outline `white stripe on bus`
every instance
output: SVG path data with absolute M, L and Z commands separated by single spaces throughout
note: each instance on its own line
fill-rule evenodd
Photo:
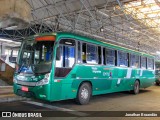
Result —
M 128 68 L 127 71 L 126 78 L 131 78 L 132 70 L 132 68 Z

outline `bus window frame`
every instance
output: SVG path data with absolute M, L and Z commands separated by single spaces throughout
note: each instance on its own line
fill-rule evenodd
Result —
M 103 47 L 103 65 L 106 65 L 106 47 Z
M 89 64 L 98 65 L 98 56 L 97 58 L 98 54 L 98 45 L 90 43 L 86 43 L 86 63 Z M 87 63 L 88 59 L 87 61 L 87 45 L 91 45 L 96 47 L 96 63 Z
M 146 56 L 142 56 L 141 54 L 140 58 L 141 58 L 140 60 L 141 64 L 140 68 L 146 70 L 147 70 L 147 66 L 148 68 L 147 63 L 148 63 L 147 58 Z M 142 61 L 142 57 L 145 58 L 146 63 L 146 67 L 144 68 L 142 68 Z
M 130 66 L 129 65 L 129 60 L 130 62 L 129 58 L 129 54 L 131 53 L 121 50 L 117 50 L 117 66 L 120 67 L 129 68 Z M 128 65 L 126 66 L 120 66 L 119 59 L 119 52 L 126 53 L 127 55 L 127 56 L 128 62 L 127 60 Z
M 87 44 L 89 44 L 95 46 L 96 46 L 97 52 L 97 56 L 98 54 L 98 45 L 93 43 L 90 43 L 85 41 L 81 41 L 77 39 L 76 38 L 77 42 L 79 42 L 77 41 L 81 42 L 81 63 L 76 62 L 79 64 L 83 64 L 96 65 L 101 65 L 99 64 L 98 64 L 98 58 L 96 57 L 97 58 L 96 61 L 97 63 L 87 63 L 87 53 L 86 56 L 86 63 L 83 62 L 82 57 L 83 59 L 82 54 L 82 50 L 83 44 L 86 44 L 86 54 L 87 52 Z
M 98 58 L 97 57 L 98 61 L 98 65 L 103 65 L 102 62 L 102 54 L 103 54 L 102 50 L 102 46 L 98 45 L 97 47 L 98 47 L 97 53 L 98 52 L 97 54 Z M 99 54 L 100 51 L 100 56 Z M 100 49 L 99 50 L 99 48 L 100 48 Z
M 77 48 L 76 46 L 77 50 L 76 55 L 77 56 L 76 61 L 77 64 L 81 64 L 82 62 L 82 41 L 76 40 L 75 40 L 77 44 Z M 79 52 L 78 45 L 78 41 L 80 44 L 80 50 Z M 80 62 L 78 62 L 79 53 L 80 51 Z
M 109 48 L 105 47 L 105 55 L 106 59 L 104 60 L 107 60 L 107 54 L 106 56 L 107 50 L 107 49 L 110 50 L 114 50 L 114 65 L 109 64 L 107 65 L 107 61 L 105 62 L 106 64 L 106 66 L 112 66 L 116 66 L 116 61 L 117 63 L 116 57 L 117 57 L 116 53 L 116 49 L 111 48 L 107 47 Z
M 130 53 L 129 59 L 131 59 L 129 61 L 131 69 L 132 68 L 137 68 L 135 69 L 141 68 L 140 59 L 140 55 L 134 54 L 135 53 Z M 133 55 L 138 56 L 138 67 L 134 67 L 136 66 L 132 67 L 132 61 L 131 56 Z
M 101 46 L 100 45 L 101 49 L 101 65 L 104 65 L 103 60 L 104 59 L 103 56 L 104 58 L 103 53 L 103 48 L 105 47 Z
M 154 70 L 154 59 L 152 58 L 147 57 L 147 68 L 149 70 Z M 149 65 L 149 61 L 148 63 L 149 60 L 148 59 L 151 59 L 153 63 L 152 66 L 152 68 L 150 68 L 148 67 Z

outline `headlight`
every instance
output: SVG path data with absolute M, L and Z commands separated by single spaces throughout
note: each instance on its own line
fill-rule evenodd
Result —
M 45 75 L 44 79 L 41 80 L 37 82 L 36 86 L 41 86 L 49 83 L 50 73 L 49 73 Z

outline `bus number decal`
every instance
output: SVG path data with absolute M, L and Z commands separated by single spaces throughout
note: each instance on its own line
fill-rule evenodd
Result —
M 107 72 L 103 72 L 103 76 L 109 76 L 109 73 Z

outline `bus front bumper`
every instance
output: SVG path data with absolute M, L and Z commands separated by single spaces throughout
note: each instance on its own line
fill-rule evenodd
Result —
M 13 88 L 15 94 L 20 96 L 27 97 L 31 97 L 44 100 L 50 101 L 50 89 L 51 85 L 49 84 L 44 85 L 40 86 L 25 86 L 14 83 Z

